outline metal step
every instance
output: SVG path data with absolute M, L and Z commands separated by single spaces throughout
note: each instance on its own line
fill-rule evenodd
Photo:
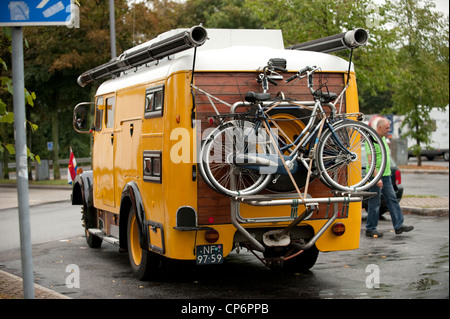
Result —
M 93 228 L 89 228 L 88 231 L 92 234 L 103 239 L 105 241 L 116 246 L 119 246 L 119 239 L 115 237 L 105 234 L 101 229 Z

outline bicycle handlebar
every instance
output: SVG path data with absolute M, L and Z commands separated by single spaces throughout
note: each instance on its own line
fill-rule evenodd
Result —
M 303 76 L 309 72 L 310 72 L 314 73 L 318 68 L 315 66 L 308 66 L 298 71 L 297 73 L 285 80 L 286 83 L 290 82 L 298 77 L 298 78 L 302 78 Z
M 285 72 L 287 72 L 287 69 L 275 66 L 271 66 L 270 68 L 276 71 Z

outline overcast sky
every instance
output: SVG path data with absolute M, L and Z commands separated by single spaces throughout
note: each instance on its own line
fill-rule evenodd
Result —
M 446 14 L 447 15 L 449 15 L 449 0 L 433 0 L 433 1 L 436 5 L 436 9 Z

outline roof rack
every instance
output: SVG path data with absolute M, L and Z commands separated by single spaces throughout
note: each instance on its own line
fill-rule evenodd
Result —
M 200 25 L 198 25 L 184 31 L 175 35 L 160 41 L 151 43 L 136 50 L 127 51 L 118 57 L 106 63 L 85 72 L 78 77 L 77 81 L 79 85 L 83 87 L 88 84 L 96 80 L 104 78 L 108 76 L 118 75 L 122 72 L 132 68 L 140 66 L 153 61 L 159 60 L 163 58 L 185 50 L 203 45 L 207 39 L 207 32 L 205 28 Z

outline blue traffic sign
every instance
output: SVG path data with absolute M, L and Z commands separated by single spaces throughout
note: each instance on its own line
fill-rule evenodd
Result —
M 37 26 L 60 25 L 66 25 L 70 24 L 74 10 L 73 0 L 0 0 L 0 26 Z

